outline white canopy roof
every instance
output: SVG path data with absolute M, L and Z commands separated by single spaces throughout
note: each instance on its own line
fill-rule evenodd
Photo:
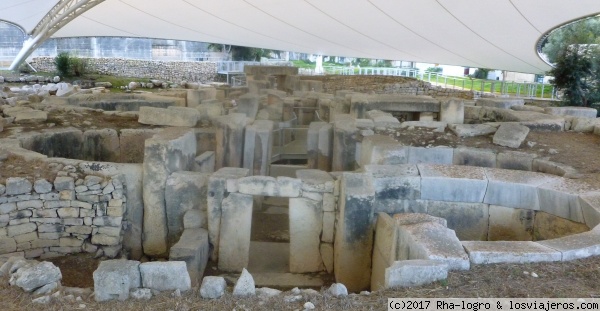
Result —
M 106 0 L 73 20 L 55 33 L 54 37 L 106 36 L 143 37 L 211 42 L 328 55 L 437 63 L 508 70 L 531 73 L 542 73 L 551 68 L 537 55 L 537 43 L 545 33 L 564 23 L 600 12 L 600 1 L 596 0 L 378 0 L 116 0 Z M 45 15 L 60 0 L 1 0 L 0 5 L 0 19 L 16 24 L 30 33 Z

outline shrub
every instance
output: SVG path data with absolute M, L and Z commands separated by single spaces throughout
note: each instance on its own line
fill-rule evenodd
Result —
M 61 52 L 55 57 L 54 62 L 58 75 L 63 76 L 61 77 L 70 76 L 71 68 L 70 55 L 66 52 Z
M 425 71 L 426 73 L 430 72 L 435 73 L 441 73 L 443 72 L 443 68 L 441 67 L 428 67 Z
M 87 70 L 87 62 L 83 59 L 76 57 L 71 56 L 70 59 L 70 66 L 72 71 L 75 76 L 79 77 L 85 74 Z
M 478 68 L 473 75 L 473 78 L 480 79 L 487 79 L 488 74 L 491 70 L 492 69 L 482 68 Z

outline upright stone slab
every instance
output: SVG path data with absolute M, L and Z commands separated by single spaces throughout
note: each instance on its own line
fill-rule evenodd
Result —
M 143 172 L 144 229 L 143 245 L 145 254 L 152 256 L 164 256 L 168 255 L 167 238 L 168 232 L 165 199 L 166 180 L 170 174 L 176 171 L 192 170 L 196 151 L 196 139 L 191 129 L 171 128 L 163 131 L 150 139 L 146 140 Z
M 194 209 L 199 211 L 203 216 L 201 217 L 206 218 L 207 205 L 207 200 L 206 202 L 209 174 L 184 171 L 171 173 L 166 182 L 165 198 L 168 233 L 167 239 L 169 248 L 179 240 L 184 228 L 184 222 L 183 217 L 187 211 Z
M 244 94 L 238 98 L 237 103 L 238 107 L 236 112 L 245 114 L 248 118 L 255 119 L 258 111 L 259 103 L 259 99 L 258 95 L 252 94 Z
M 373 242 L 373 205 L 375 193 L 370 176 L 366 174 L 344 172 L 341 178 L 339 205 L 339 220 L 335 234 L 334 257 L 334 273 L 337 281 L 346 285 L 349 290 L 355 292 L 368 289 L 370 285 L 371 265 L 371 258 Z
M 241 113 L 234 113 L 228 115 L 216 117 L 213 122 L 217 129 L 216 132 L 215 169 L 219 169 L 223 167 L 242 167 L 242 162 L 244 139 L 244 131 L 247 121 L 246 115 Z
M 192 286 L 196 286 L 202 277 L 209 257 L 208 231 L 205 229 L 199 228 L 197 229 L 185 229 L 178 242 L 170 248 L 169 260 L 174 261 L 184 261 L 186 265 L 191 281 Z
M 514 98 L 480 98 L 476 100 L 476 105 L 482 107 L 488 107 L 505 109 L 509 109 L 514 106 L 523 106 L 525 101 L 521 98 L 516 99 Z
M 451 166 L 437 165 L 419 164 L 418 166 L 421 176 L 421 199 L 426 200 L 462 202 L 475 202 L 473 203 L 483 202 L 487 187 L 488 182 L 485 173 L 484 168 L 463 166 Z
M 213 251 L 210 258 L 214 261 L 217 261 L 218 257 L 220 232 L 222 211 L 222 202 L 227 192 L 227 180 L 236 180 L 242 177 L 248 176 L 249 170 L 244 168 L 233 168 L 228 167 L 220 169 L 211 175 L 209 179 L 207 198 L 208 203 L 207 208 L 209 240 L 213 247 Z
M 354 126 L 354 122 L 336 121 L 334 127 L 332 170 L 335 171 L 352 171 L 355 169 L 357 138 L 358 128 Z
M 395 220 L 386 213 L 377 213 L 377 218 L 375 234 L 375 239 L 372 259 L 371 288 L 372 291 L 385 288 L 385 270 L 392 265 L 396 259 L 397 238 L 398 230 Z
M 454 149 L 447 147 L 435 147 L 431 148 L 421 147 L 408 147 L 408 164 L 417 164 L 421 163 L 438 164 L 453 164 L 453 159 Z
M 445 122 L 449 124 L 460 124 L 464 123 L 464 101 L 460 99 L 455 98 L 444 101 L 441 101 L 440 106 L 440 118 L 439 116 L 440 121 Z
M 421 179 L 416 165 L 402 164 L 404 165 L 365 165 L 365 172 L 370 173 L 372 176 L 375 195 L 374 208 L 375 212 L 381 212 L 394 213 L 399 212 L 404 208 L 402 200 L 416 200 L 421 198 Z
M 534 223 L 534 218 L 535 214 L 534 210 L 513 208 L 493 205 L 489 205 L 489 222 L 488 241 L 530 241 L 533 239 Z
M 273 135 L 273 129 L 274 125 L 273 121 L 265 120 L 256 120 L 253 124 L 246 126 L 244 144 L 243 167 L 249 169 L 251 175 L 258 175 L 269 176 L 269 168 L 272 157 Z
M 323 223 L 322 218 L 323 213 L 321 203 L 311 200 L 303 198 L 290 198 L 289 205 L 289 223 L 290 245 L 290 253 L 289 257 L 290 263 L 290 272 L 295 273 L 300 273 L 317 272 L 322 270 L 323 262 L 320 253 L 320 237 Z
M 318 137 L 318 157 L 317 168 L 321 170 L 327 171 L 331 171 L 332 166 L 333 148 L 333 124 L 327 124 L 319 128 Z
M 492 150 L 487 149 L 473 148 L 460 147 L 454 149 L 453 162 L 454 166 L 455 165 L 477 166 L 482 167 L 496 167 L 497 158 L 496 153 Z
M 558 180 L 538 186 L 538 193 L 540 204 L 540 210 L 557 216 L 577 222 L 585 223 L 581 206 L 579 199 L 580 195 L 588 194 L 598 190 L 593 187 L 577 179 L 572 179 L 560 178 Z
M 181 261 L 170 261 L 164 262 L 157 261 L 153 262 L 146 262 L 139 265 L 139 270 L 142 281 L 142 287 L 160 291 L 171 291 L 175 290 L 186 291 L 191 289 L 191 282 L 185 262 Z
M 128 260 L 107 260 L 101 262 L 93 274 L 94 284 L 94 297 L 96 301 L 104 301 L 115 300 L 123 301 L 129 298 L 130 289 L 141 287 L 141 278 L 139 270 L 140 262 Z
M 452 202 L 438 201 L 427 201 L 427 214 L 442 218 L 447 221 L 447 227 L 454 230 L 457 237 L 461 240 L 486 240 L 488 235 L 489 215 L 488 205 L 480 203 Z
M 555 176 L 540 173 L 519 171 L 499 169 L 486 169 L 486 174 L 489 182 L 484 201 L 484 203 L 508 207 L 537 210 L 540 209 L 537 187 L 546 183 L 558 180 L 559 178 Z
M 220 227 L 218 265 L 219 269 L 224 271 L 239 272 L 248 266 L 252 217 L 253 196 L 236 193 L 230 193 L 223 201 L 222 206 L 221 225 Z
M 319 151 L 319 135 L 321 128 L 329 124 L 325 122 L 311 122 L 308 129 L 307 138 L 307 152 L 308 160 L 307 167 L 313 169 L 318 169 Z
M 384 287 L 385 289 L 401 287 L 413 287 L 427 284 L 447 279 L 448 265 L 434 260 L 422 260 L 416 259 L 414 260 L 409 260 L 395 261 L 390 267 L 385 270 L 385 278 Z
M 596 118 L 597 116 L 597 109 L 585 107 L 574 107 L 547 107 L 543 109 L 546 114 L 557 115 L 571 116 L 575 117 Z
M 119 137 L 116 130 L 112 129 L 102 129 L 98 130 L 88 130 L 83 133 L 82 158 L 88 160 L 114 162 L 118 162 L 120 158 L 120 144 Z
M 168 126 L 191 127 L 195 126 L 198 120 L 200 115 L 198 110 L 191 108 L 181 107 L 157 108 L 144 106 L 139 108 L 139 117 L 138 122 L 143 124 Z

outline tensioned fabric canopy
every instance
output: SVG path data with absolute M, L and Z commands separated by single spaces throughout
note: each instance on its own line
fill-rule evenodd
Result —
M 52 37 L 111 36 L 161 38 L 219 43 L 326 55 L 425 62 L 498 69 L 530 73 L 543 73 L 551 68 L 537 54 L 537 45 L 541 37 L 554 28 L 567 22 L 600 13 L 600 1 L 594 0 L 315 0 L 105 0 L 72 20 L 52 35 Z M 16 24 L 29 34 L 53 7 L 62 0 L 0 0 L 0 19 Z

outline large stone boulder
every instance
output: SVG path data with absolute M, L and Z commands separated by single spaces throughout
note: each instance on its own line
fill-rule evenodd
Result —
M 142 282 L 142 287 L 162 291 L 175 290 L 186 291 L 191 289 L 191 280 L 184 261 L 171 261 L 167 262 L 146 262 L 139 265 Z
M 141 286 L 141 279 L 139 269 L 140 262 L 128 260 L 108 260 L 106 261 L 102 261 L 93 274 L 94 284 L 94 296 L 96 301 L 101 301 L 118 300 L 123 301 L 129 298 L 130 289 L 134 289 Z
M 62 275 L 60 269 L 50 262 L 40 262 L 42 263 L 31 264 L 27 264 L 17 270 L 11 276 L 9 283 L 17 286 L 28 292 L 32 292 L 46 285 L 60 282 Z

